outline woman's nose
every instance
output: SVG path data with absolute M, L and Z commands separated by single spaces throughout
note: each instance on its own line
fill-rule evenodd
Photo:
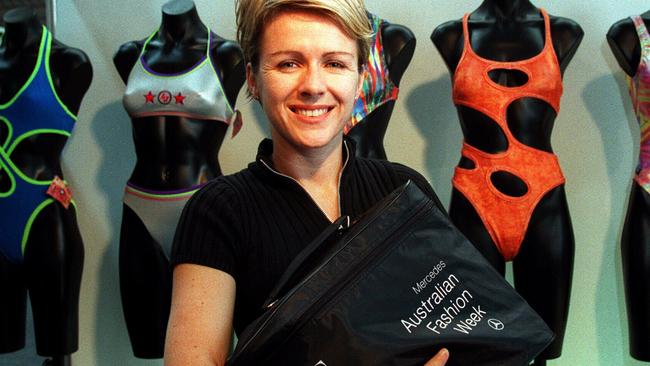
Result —
M 303 77 L 301 81 L 300 87 L 300 91 L 301 95 L 306 96 L 316 96 L 320 95 L 324 93 L 326 89 L 326 80 L 323 73 L 324 72 L 320 67 L 314 66 L 310 66 L 305 69 Z

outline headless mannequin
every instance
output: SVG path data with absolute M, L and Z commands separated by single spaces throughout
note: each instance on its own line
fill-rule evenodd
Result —
M 348 132 L 347 136 L 353 139 L 356 143 L 356 155 L 360 157 L 380 159 L 387 159 L 383 144 L 383 141 L 394 106 L 396 101 L 392 100 L 383 104 L 374 110 Z M 414 53 L 416 42 L 415 36 L 407 27 L 396 24 L 384 23 L 381 30 L 383 48 L 390 79 L 398 88 L 402 77 L 411 60 Z
M 545 360 L 560 357 L 568 313 L 574 253 L 574 238 L 563 184 L 547 192 L 535 207 L 519 251 L 513 262 L 515 286 L 518 291 L 543 318 L 556 335 L 555 341 L 535 359 L 535 365 L 545 365 Z M 497 61 L 513 61 L 529 59 L 540 53 L 544 46 L 545 33 L 543 19 L 538 9 L 527 0 L 485 0 L 469 17 L 470 42 L 475 53 L 484 58 Z M 508 116 L 508 124 L 520 142 L 540 150 L 552 152 L 550 142 L 551 132 L 556 115 L 552 107 L 543 101 L 530 98 L 522 98 L 513 102 L 517 113 Z M 451 219 L 499 272 L 505 274 L 505 262 L 471 202 L 454 187 L 449 210 Z M 496 123 L 483 114 L 468 107 L 457 106 L 464 137 L 466 143 L 494 154 L 505 150 L 508 142 L 501 133 L 491 128 Z M 583 36 L 583 32 L 579 25 L 568 19 L 551 16 L 550 21 L 553 46 L 563 73 L 577 49 Z M 431 38 L 453 76 L 462 55 L 464 44 L 462 21 L 457 20 L 444 23 L 435 29 Z M 516 196 L 527 190 L 521 180 L 507 176 L 495 178 L 494 185 L 506 195 Z M 503 86 L 521 85 L 518 74 L 500 68 L 491 78 Z M 461 158 L 460 167 L 471 168 L 472 160 Z
M 56 201 L 46 206 L 37 216 L 31 228 L 25 249 L 23 264 L 15 264 L 0 255 L 0 289 L 4 293 L 0 305 L 0 353 L 10 352 L 23 348 L 25 343 L 26 290 L 28 288 L 33 310 L 37 351 L 39 355 L 53 357 L 43 364 L 65 366 L 71 365 L 70 356 L 78 347 L 78 303 L 84 253 L 82 240 L 77 226 L 75 206 L 71 205 L 66 209 Z M 42 35 L 42 26 L 31 9 L 19 8 L 7 12 L 4 16 L 6 30 L 0 49 L 0 104 L 8 103 L 27 81 L 35 67 Z M 53 39 L 50 55 L 50 67 L 53 84 L 61 101 L 75 116 L 92 79 L 92 68 L 87 56 L 80 50 L 71 48 Z M 40 180 L 51 180 L 56 175 L 63 178 L 59 158 L 67 138 L 61 135 L 44 133 L 31 136 L 22 141 L 11 155 L 12 161 L 30 178 Z M 9 184 L 7 176 L 0 173 L 0 191 L 5 191 Z M 0 140 L 7 139 L 6 127 L 0 129 Z
M 649 253 L 650 245 L 650 195 L 635 180 L 632 184 L 627 213 L 621 240 L 621 247 L 628 319 L 630 350 L 632 357 L 642 361 L 650 362 L 650 309 L 650 257 Z M 626 18 L 615 23 L 607 33 L 607 40 L 614 55 L 623 71 L 632 78 L 635 74 L 641 60 L 641 52 L 640 41 L 634 24 L 630 18 Z M 650 28 L 650 10 L 641 15 L 647 28 Z
M 226 123 L 173 116 L 153 116 L 132 118 L 133 132 L 137 161 L 130 180 L 134 185 L 156 191 L 177 190 L 198 185 L 222 174 L 217 156 L 228 127 Z M 123 214 L 120 247 L 120 274 L 123 308 L 130 337 L 135 356 L 142 358 L 162 358 L 165 336 L 171 298 L 172 269 L 168 258 L 159 245 L 149 234 L 141 221 L 131 208 L 123 204 Z M 177 0 L 166 3 L 162 9 L 162 22 L 159 30 L 148 44 L 144 56 L 150 68 L 159 73 L 176 73 L 185 71 L 194 65 L 204 56 L 208 39 L 205 26 L 200 19 L 193 2 L 188 0 Z M 210 52 L 228 100 L 232 106 L 245 79 L 243 55 L 237 44 L 212 34 L 213 43 Z M 132 69 L 138 60 L 145 40 L 129 42 L 121 46 L 114 58 L 114 63 L 125 84 Z

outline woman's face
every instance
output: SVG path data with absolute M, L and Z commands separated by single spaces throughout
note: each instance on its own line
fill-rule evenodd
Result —
M 260 37 L 259 62 L 259 69 L 254 71 L 249 63 L 247 70 L 247 79 L 253 95 L 259 98 L 272 127 L 272 136 L 275 142 L 287 143 L 298 149 L 318 148 L 340 143 L 344 126 L 350 117 L 354 101 L 360 90 L 362 81 L 358 69 L 357 42 L 346 35 L 338 25 L 327 18 L 314 12 L 293 10 L 289 10 L 277 14 L 265 26 Z

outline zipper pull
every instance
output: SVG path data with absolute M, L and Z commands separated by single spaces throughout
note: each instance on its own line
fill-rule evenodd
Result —
M 346 230 L 350 228 L 351 222 L 350 216 L 343 216 L 337 220 L 339 224 L 337 231 L 342 231 Z

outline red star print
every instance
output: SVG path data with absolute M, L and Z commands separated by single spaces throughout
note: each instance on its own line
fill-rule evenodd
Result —
M 147 95 L 144 95 L 144 96 L 146 100 L 145 104 L 146 103 L 154 103 L 154 95 L 150 90 Z
M 175 100 L 175 104 L 184 104 L 184 100 L 186 97 L 187 96 L 183 96 L 179 91 L 178 95 L 174 96 Z

